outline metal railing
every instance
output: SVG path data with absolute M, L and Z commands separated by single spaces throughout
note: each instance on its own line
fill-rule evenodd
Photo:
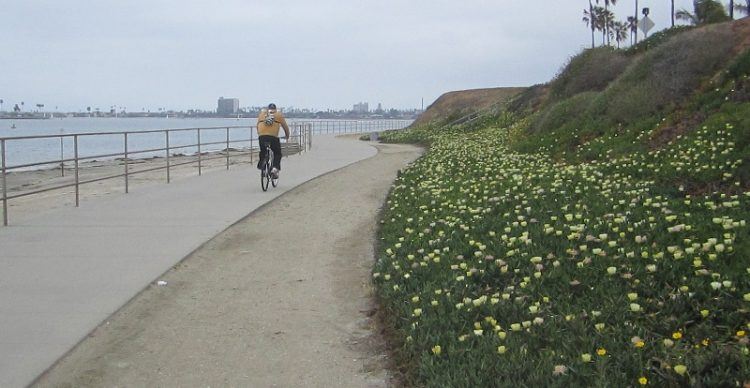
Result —
M 165 170 L 165 181 L 171 183 L 171 169 L 182 165 L 197 164 L 198 175 L 202 175 L 204 163 L 212 160 L 225 159 L 226 170 L 230 169 L 231 159 L 249 154 L 249 162 L 253 163 L 253 154 L 259 150 L 255 126 L 223 126 L 213 127 L 86 133 L 30 136 L 0 137 L 0 182 L 2 186 L 2 200 L 3 225 L 8 226 L 8 202 L 14 199 L 71 187 L 75 187 L 75 207 L 80 206 L 80 186 L 111 179 L 124 178 L 124 192 L 129 193 L 130 179 L 134 175 L 161 170 Z M 311 149 L 313 133 L 330 134 L 369 132 L 400 128 L 410 124 L 411 120 L 324 120 L 309 122 L 290 122 L 292 133 L 290 140 L 285 146 L 301 153 Z M 73 182 L 9 194 L 7 174 L 27 170 L 37 170 L 47 166 L 60 169 L 61 176 L 65 177 L 65 169 L 72 164 Z M 59 142 L 59 158 L 8 165 L 8 145 L 37 140 L 46 141 L 44 147 L 47 152 Z M 117 160 L 122 162 L 122 173 L 89 179 L 81 179 L 81 161 Z M 102 138 L 113 137 L 121 139 L 107 143 L 110 151 L 89 155 L 82 154 L 82 140 Z M 164 156 L 165 165 L 135 170 L 131 169 L 137 159 Z M 144 135 L 161 138 L 162 146 L 155 146 L 153 138 L 148 146 L 137 147 L 136 138 Z M 175 144 L 175 138 L 185 139 L 194 134 L 193 142 L 186 144 Z M 187 149 L 196 151 L 191 155 L 173 152 Z M 177 156 L 185 156 L 187 161 L 172 161 Z M 238 137 L 231 137 L 237 130 L 245 135 Z M 113 143 L 119 143 L 119 151 L 112 150 Z M 72 155 L 66 156 L 66 143 L 69 153 L 72 146 Z
M 204 164 L 210 160 L 225 159 L 226 170 L 230 168 L 231 158 L 249 154 L 249 161 L 253 162 L 253 154 L 258 151 L 258 140 L 252 134 L 256 130 L 255 126 L 230 126 L 228 127 L 211 127 L 119 132 L 82 133 L 51 135 L 8 137 L 0 138 L 0 179 L 2 183 L 2 197 L 3 225 L 8 226 L 8 201 L 19 198 L 71 187 L 75 187 L 75 207 L 80 206 L 80 186 L 109 179 L 124 178 L 124 191 L 128 194 L 131 176 L 165 169 L 165 181 L 171 183 L 171 169 L 182 165 L 197 164 L 198 175 L 202 175 Z M 71 182 L 9 195 L 7 175 L 12 172 L 41 168 L 47 166 L 59 166 L 62 177 L 65 173 L 65 166 L 73 164 L 74 180 Z M 60 158 L 55 160 L 45 160 L 12 165 L 8 165 L 7 148 L 10 143 L 51 139 L 60 141 Z M 122 173 L 84 180 L 80 178 L 81 162 L 107 159 L 122 161 Z M 121 137 L 121 151 L 82 156 L 80 143 L 83 138 Z M 311 143 L 312 129 L 309 124 L 297 123 L 291 125 L 292 137 L 288 143 L 299 152 L 307 151 Z M 166 165 L 132 171 L 133 160 L 150 156 L 163 155 Z M 132 148 L 132 139 L 140 135 L 161 136 L 163 146 L 149 146 L 145 148 Z M 187 161 L 174 162 L 175 152 L 187 149 L 197 150 Z M 194 142 L 186 144 L 174 144 L 173 139 L 179 135 L 184 139 L 186 134 L 194 134 Z M 65 141 L 72 142 L 72 157 L 65 157 Z M 241 130 L 246 136 L 232 138 L 231 134 Z M 222 140 L 217 140 L 218 135 L 222 136 Z M 237 144 L 243 145 L 237 148 Z
M 321 120 L 309 122 L 313 127 L 313 131 L 318 134 L 358 133 L 367 132 L 373 132 L 405 128 L 414 121 L 412 120 L 389 119 L 387 120 Z

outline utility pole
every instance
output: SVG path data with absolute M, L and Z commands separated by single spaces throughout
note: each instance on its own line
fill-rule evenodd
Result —
M 634 16 L 635 22 L 634 20 L 635 25 L 635 29 L 634 33 L 635 35 L 635 39 L 634 44 L 638 44 L 638 25 L 639 15 L 638 13 L 639 9 L 638 4 L 638 0 L 635 0 L 635 9 Z

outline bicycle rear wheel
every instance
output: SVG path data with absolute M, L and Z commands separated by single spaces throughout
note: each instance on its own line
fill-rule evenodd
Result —
M 278 175 L 275 175 L 271 173 L 271 172 L 273 168 L 274 152 L 269 148 L 268 153 L 268 170 L 271 183 L 273 187 L 276 187 L 278 182 Z
M 268 159 L 266 159 L 263 164 L 262 166 L 261 173 L 261 187 L 263 191 L 267 191 L 271 177 L 271 165 Z

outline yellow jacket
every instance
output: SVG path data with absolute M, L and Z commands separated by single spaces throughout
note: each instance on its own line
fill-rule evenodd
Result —
M 279 129 L 283 127 L 287 138 L 290 135 L 288 126 L 283 115 L 281 111 L 277 110 L 262 109 L 258 117 L 257 131 L 259 136 L 266 135 L 277 137 L 279 136 Z M 273 114 L 274 118 L 273 124 L 269 125 L 265 123 L 266 118 L 269 114 Z

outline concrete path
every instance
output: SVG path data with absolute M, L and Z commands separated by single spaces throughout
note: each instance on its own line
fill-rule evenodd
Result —
M 150 283 L 204 243 L 249 213 L 287 191 L 313 178 L 375 155 L 378 150 L 364 142 L 316 135 L 312 150 L 299 156 L 285 158 L 279 187 L 262 193 L 257 170 L 245 164 L 228 171 L 214 172 L 170 184 L 155 185 L 133 190 L 130 194 L 83 202 L 80 208 L 63 208 L 32 216 L 6 227 L 0 227 L 0 387 L 21 387 L 29 384 L 103 321 Z

